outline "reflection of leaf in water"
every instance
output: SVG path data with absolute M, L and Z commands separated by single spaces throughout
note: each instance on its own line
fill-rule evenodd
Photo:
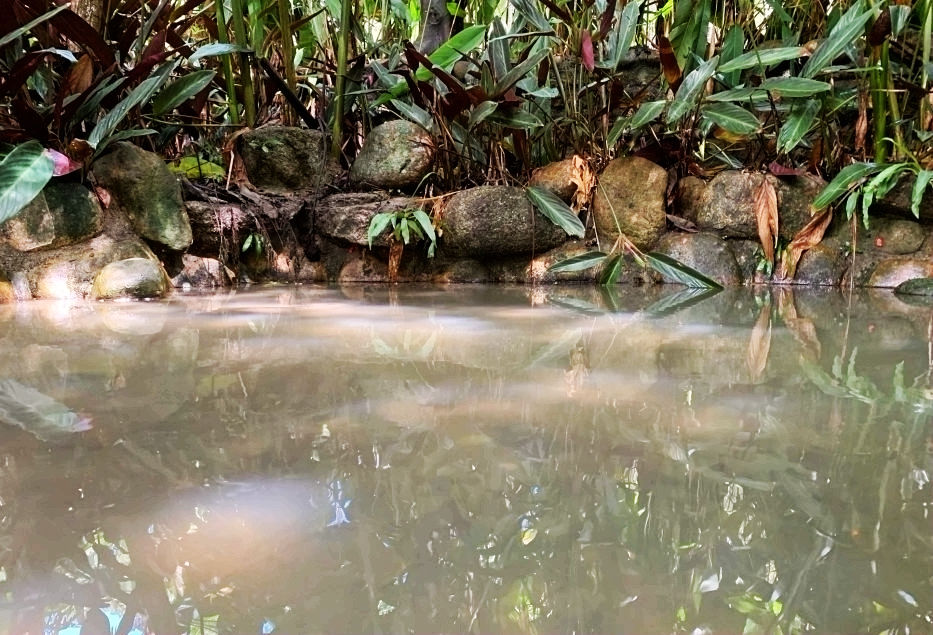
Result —
M 570 297 L 559 297 L 552 295 L 548 297 L 548 302 L 557 306 L 570 309 L 587 315 L 600 314 L 605 313 L 604 309 L 590 302 Z
M 713 289 L 689 287 L 667 295 L 645 308 L 643 311 L 651 317 L 656 318 L 668 316 L 701 302 L 706 299 L 719 293 L 721 289 Z
M 41 440 L 48 441 L 60 440 L 76 432 L 89 430 L 92 426 L 89 418 L 81 417 L 61 403 L 34 389 L 11 379 L 0 380 L 0 421 L 21 427 Z
M 582 336 L 582 330 L 577 328 L 565 330 L 556 341 L 551 341 L 538 352 L 534 356 L 530 362 L 526 365 L 526 369 L 535 367 L 543 362 L 566 356 L 568 349 L 572 348 L 576 342 L 580 341 Z
M 760 313 L 752 330 L 747 353 L 747 364 L 751 381 L 756 382 L 762 375 L 766 367 L 770 351 L 771 337 L 771 306 L 769 302 L 761 307 Z

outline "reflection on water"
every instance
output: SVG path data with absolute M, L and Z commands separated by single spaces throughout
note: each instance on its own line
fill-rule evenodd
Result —
M 358 633 L 363 632 L 596 633 L 928 633 L 933 631 L 933 539 L 930 532 L 931 414 L 930 308 L 904 306 L 887 294 L 857 297 L 783 291 L 731 291 L 711 297 L 652 288 L 613 293 L 587 288 L 425 290 L 360 288 L 351 290 L 274 289 L 142 304 L 0 306 L 0 632 L 67 635 L 103 633 Z

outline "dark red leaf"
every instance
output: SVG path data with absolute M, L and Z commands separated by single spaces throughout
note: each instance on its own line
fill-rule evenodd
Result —
M 599 40 L 602 40 L 606 38 L 612 26 L 617 0 L 609 0 L 600 20 L 600 25 L 598 33 Z
M 802 168 L 793 168 L 785 166 L 776 161 L 774 161 L 767 166 L 770 173 L 776 176 L 801 176 L 806 174 L 806 170 Z
M 554 14 L 566 23 L 570 24 L 573 23 L 573 17 L 565 8 L 558 5 L 552 0 L 541 0 L 541 3 L 551 10 Z
M 48 23 L 75 44 L 89 51 L 102 65 L 107 66 L 114 63 L 115 59 L 111 48 L 103 39 L 94 27 L 72 11 L 66 9 L 51 18 Z M 20 0 L 26 8 L 32 18 L 38 17 L 46 11 L 44 3 L 39 0 Z
M 0 97 L 13 94 L 21 88 L 38 67 L 50 54 L 43 51 L 28 53 L 19 59 L 13 66 L 5 80 L 0 85 Z
M 73 161 L 66 155 L 52 149 L 46 148 L 44 153 L 51 158 L 53 162 L 53 176 L 61 176 L 75 171 L 82 168 L 82 163 Z

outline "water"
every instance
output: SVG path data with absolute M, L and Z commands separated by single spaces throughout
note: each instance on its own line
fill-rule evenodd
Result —
M 444 291 L 401 287 L 343 290 L 277 288 L 151 303 L 0 305 L 0 632 L 77 635 L 99 633 L 438 633 L 933 633 L 933 533 L 931 529 L 931 309 L 906 305 L 885 293 L 857 296 L 783 290 L 733 291 L 709 297 L 676 294 L 672 287 L 601 292 L 593 288 L 467 288 Z

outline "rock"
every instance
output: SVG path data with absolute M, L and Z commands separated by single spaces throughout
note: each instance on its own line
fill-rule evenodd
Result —
M 739 239 L 727 241 L 735 257 L 737 263 L 744 283 L 749 284 L 758 282 L 758 277 L 762 275 L 758 271 L 758 267 L 763 259 L 763 254 L 759 240 Z
M 98 234 L 102 228 L 102 211 L 96 196 L 88 189 L 77 183 L 51 181 L 37 197 L 18 214 L 0 227 L 0 233 L 13 248 L 24 252 L 41 248 L 53 248 L 76 243 Z
M 656 251 L 674 258 L 725 286 L 736 286 L 742 283 L 741 272 L 729 244 L 724 240 L 713 234 L 700 232 L 692 234 L 669 232 L 662 237 L 655 248 Z
M 823 244 L 817 244 L 802 254 L 796 270 L 794 279 L 787 281 L 794 284 L 801 284 L 813 286 L 838 286 L 843 275 L 846 264 L 839 250 Z
M 283 126 L 267 126 L 247 132 L 240 137 L 238 147 L 250 182 L 259 189 L 275 192 L 284 192 L 298 190 L 316 190 L 329 181 L 335 168 L 329 159 L 326 137 L 319 131 Z
M 431 134 L 419 125 L 405 120 L 396 120 L 381 124 L 372 129 L 366 137 L 362 147 L 350 170 L 350 182 L 356 185 L 363 185 L 379 189 L 395 189 L 417 186 L 429 172 L 434 161 L 435 145 Z
M 566 233 L 534 209 L 522 188 L 505 186 L 481 186 L 459 192 L 450 198 L 443 214 L 443 250 L 448 253 L 478 258 L 490 258 L 539 253 L 550 250 L 566 241 L 568 237 Z
M 593 214 L 597 231 L 603 240 L 611 245 L 619 235 L 619 229 L 639 248 L 644 250 L 651 249 L 666 229 L 666 212 L 665 203 L 668 177 L 666 170 L 648 160 L 638 157 L 625 157 L 611 160 L 600 175 L 593 206 Z
M 161 297 L 167 293 L 169 281 L 167 275 L 157 261 L 146 258 L 130 258 L 111 263 L 104 267 L 94 280 L 92 294 L 97 299 L 136 298 L 146 298 Z
M 225 266 L 218 260 L 210 258 L 204 258 L 184 253 L 182 257 L 182 270 L 170 279 L 173 287 L 187 290 L 191 288 L 202 289 L 209 289 L 222 288 L 231 284 L 231 278 L 228 274 Z
M 912 173 L 901 177 L 896 186 L 881 199 L 875 202 L 871 209 L 871 214 L 889 214 L 912 219 L 916 218 L 911 208 L 912 193 L 916 178 Z M 933 222 L 933 188 L 928 185 L 921 199 L 919 210 L 919 220 L 927 224 Z
M 585 241 L 575 240 L 563 244 L 541 255 L 534 258 L 530 264 L 526 265 L 526 279 L 531 282 L 540 283 L 567 282 L 592 282 L 598 279 L 598 275 L 601 271 L 601 264 L 583 270 L 559 272 L 548 271 L 551 267 L 561 262 L 593 250 Z
M 344 193 L 327 196 L 319 201 L 314 212 L 314 229 L 321 234 L 337 241 L 368 247 L 368 230 L 373 216 L 378 213 L 402 211 L 422 207 L 417 200 L 406 197 L 391 197 L 382 191 L 371 193 Z M 387 230 L 373 240 L 373 246 L 388 247 L 389 243 Z
M 180 186 L 175 176 L 171 173 L 158 155 L 143 150 L 127 142 L 119 142 L 113 145 L 113 150 L 96 161 L 93 167 L 93 172 L 98 184 L 110 192 L 114 200 L 129 218 L 136 233 L 145 238 L 179 251 L 186 249 L 192 242 L 192 231 L 182 199 Z
M 704 198 L 707 183 L 698 177 L 692 176 L 686 176 L 678 181 L 676 189 L 675 200 L 675 214 L 693 223 L 697 222 L 700 206 Z
M 237 252 L 243 240 L 257 225 L 252 214 L 242 209 L 239 205 L 210 203 L 199 201 L 186 201 L 185 206 L 193 233 L 194 239 L 188 252 L 203 257 L 224 259 L 226 255 Z
M 726 170 L 716 175 L 703 192 L 702 199 L 697 209 L 696 225 L 702 230 L 712 231 L 729 238 L 758 239 L 758 233 L 755 200 L 756 191 L 764 179 L 770 180 L 775 187 L 778 200 L 779 236 L 788 241 L 810 220 L 810 204 L 825 185 L 821 179 L 807 175 L 788 179 L 779 179 L 771 175 L 730 170 Z
M 933 277 L 925 277 L 907 280 L 896 287 L 894 293 L 900 295 L 925 296 L 933 297 Z
M 890 254 L 902 255 L 913 253 L 919 250 L 923 244 L 927 234 L 918 222 L 898 219 L 878 219 L 872 221 L 871 226 L 873 243 L 880 251 Z
M 551 192 L 569 204 L 578 188 L 577 184 L 573 179 L 576 170 L 574 158 L 569 158 L 564 160 L 550 163 L 534 171 L 528 183 L 529 186 L 539 187 Z
M 868 281 L 868 286 L 890 288 L 897 287 L 904 282 L 911 279 L 933 277 L 933 262 L 928 259 L 912 258 L 889 258 L 878 263 Z
M 17 298 L 12 284 L 8 277 L 0 270 L 0 304 L 14 302 Z
M 454 260 L 439 273 L 432 277 L 432 282 L 441 284 L 454 283 L 485 283 L 490 281 L 490 275 L 485 265 L 477 261 L 468 259 Z

